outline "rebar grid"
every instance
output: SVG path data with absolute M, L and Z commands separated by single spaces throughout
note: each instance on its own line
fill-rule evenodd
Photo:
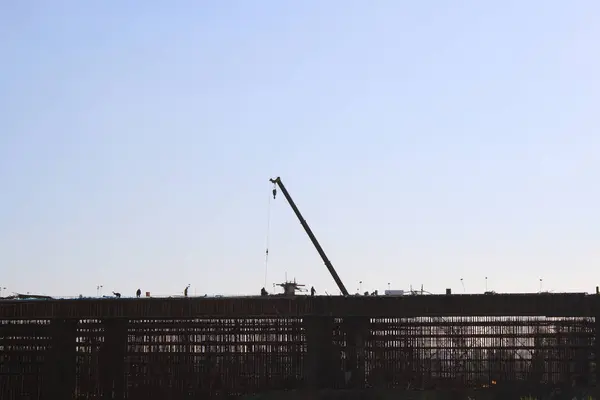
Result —
M 505 386 L 595 385 L 595 318 L 490 317 L 345 318 L 319 318 L 320 324 L 309 323 L 310 318 L 249 318 L 221 319 L 210 318 L 143 320 L 0 320 L 0 398 L 8 400 L 51 398 L 67 398 L 90 399 L 109 394 L 109 398 L 160 399 L 208 398 L 219 395 L 239 395 L 267 391 L 313 387 L 346 388 L 362 388 L 366 387 L 407 389 L 482 388 Z
M 425 388 L 460 387 L 482 388 L 509 383 L 551 384 L 567 383 L 588 384 L 593 367 L 590 359 L 593 354 L 594 336 L 594 318 L 486 317 L 432 317 L 399 320 L 395 319 L 372 319 L 369 339 L 366 344 L 366 368 L 368 380 L 373 386 L 384 382 L 386 386 Z

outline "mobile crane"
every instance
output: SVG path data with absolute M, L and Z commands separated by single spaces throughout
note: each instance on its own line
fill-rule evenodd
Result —
M 349 296 L 349 293 L 318 241 L 293 200 L 279 177 L 269 180 L 274 185 L 273 190 L 273 197 L 275 200 L 277 193 L 277 185 L 281 191 L 300 222 L 323 261 L 337 285 L 339 289 L 344 296 Z

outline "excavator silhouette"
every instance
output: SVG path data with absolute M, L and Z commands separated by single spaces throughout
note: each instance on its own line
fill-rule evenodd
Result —
M 305 284 L 298 284 L 294 278 L 294 282 L 286 282 L 274 285 L 279 286 L 283 288 L 284 293 L 282 294 L 285 296 L 293 296 L 298 292 L 307 292 L 307 289 L 304 289 Z

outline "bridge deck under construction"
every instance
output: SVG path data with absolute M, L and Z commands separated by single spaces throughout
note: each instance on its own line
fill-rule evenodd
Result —
M 185 399 L 240 395 L 277 390 L 392 388 L 414 390 L 461 388 L 480 389 L 508 387 L 529 391 L 558 386 L 594 386 L 598 380 L 596 366 L 600 329 L 600 296 L 580 294 L 490 294 L 486 295 L 445 295 L 390 297 L 298 297 L 130 299 L 24 300 L 0 300 L 0 398 L 4 400 L 18 399 L 100 398 L 129 399 Z

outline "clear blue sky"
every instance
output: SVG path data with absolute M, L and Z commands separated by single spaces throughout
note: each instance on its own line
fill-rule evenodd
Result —
M 449 287 L 460 293 L 463 276 L 467 292 L 482 292 L 488 275 L 488 288 L 498 291 L 537 291 L 542 276 L 545 290 L 592 292 L 600 280 L 600 50 L 600 1 L 386 1 L 314 0 L 292 1 L 35 1 L 2 2 L 0 11 L 0 285 L 9 291 L 70 295 L 95 295 L 97 284 L 130 296 L 138 287 L 156 294 L 176 294 L 192 283 L 192 293 L 257 293 L 264 284 L 269 178 L 280 174 L 349 289 L 375 289 L 420 287 L 437 293 Z M 335 293 L 335 285 L 283 197 L 272 202 L 268 286 L 287 277 Z

